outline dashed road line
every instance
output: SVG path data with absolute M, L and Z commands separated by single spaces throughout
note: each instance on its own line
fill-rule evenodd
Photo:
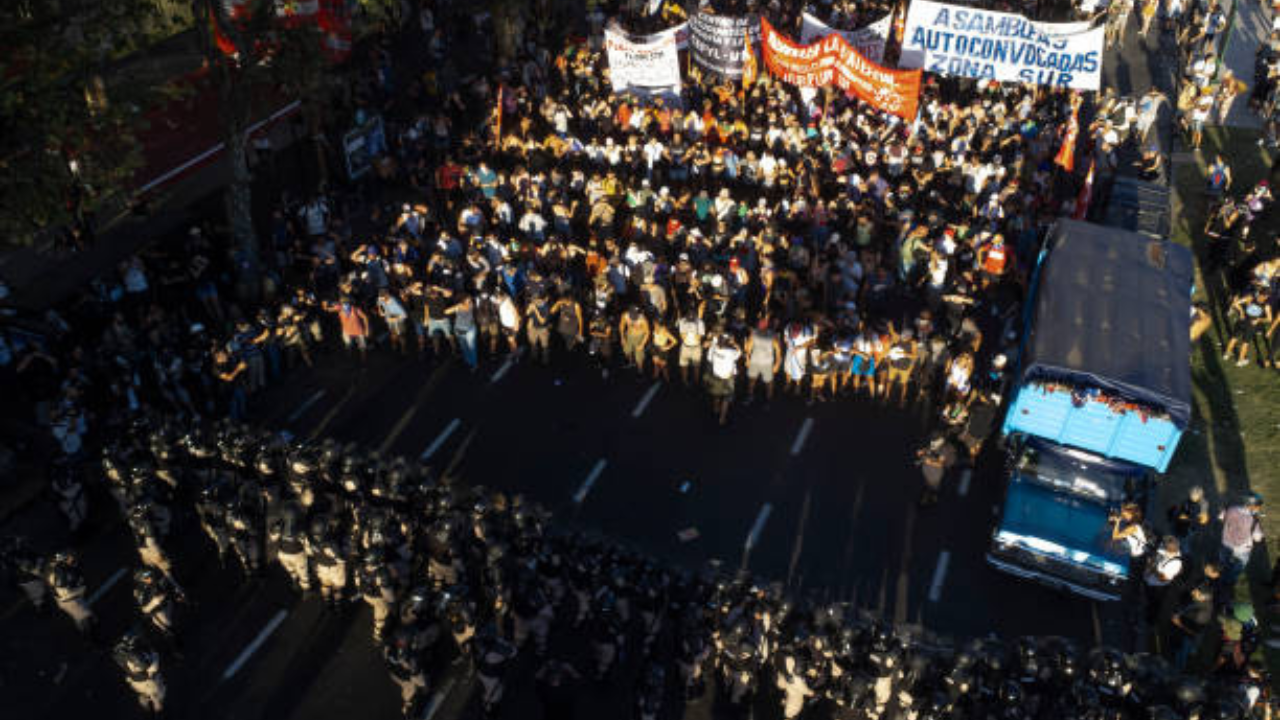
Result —
M 639 418 L 645 411 L 650 403 L 656 395 L 662 384 L 661 381 L 655 381 L 649 389 L 643 396 L 631 414 L 633 418 Z
M 286 419 L 286 425 L 291 425 L 300 418 L 327 394 L 327 390 L 322 388 L 316 392 L 294 410 Z
M 607 461 L 602 458 L 597 461 L 588 475 L 573 497 L 575 504 L 581 504 L 584 500 L 607 465 Z
M 88 605 L 93 605 L 117 584 L 127 572 L 127 568 L 122 568 L 118 569 L 100 586 L 91 594 L 87 600 Z
M 753 549 L 756 545 L 763 529 L 772 512 L 773 508 L 771 503 L 766 502 L 760 509 L 744 543 L 744 549 L 749 550 Z
M 804 534 L 809 516 L 811 504 L 811 490 L 806 490 L 801 512 L 800 522 L 795 539 L 787 573 L 787 586 L 790 587 L 802 550 Z
M 929 601 L 935 603 L 940 600 L 942 589 L 949 563 L 950 553 L 948 550 L 943 550 L 939 555 L 937 564 L 933 575 L 928 597 Z
M 416 403 L 406 410 L 386 437 L 379 447 L 379 453 L 386 454 L 416 414 L 419 405 Z
M 461 420 L 455 417 L 420 455 L 420 460 L 424 461 L 430 458 L 434 453 L 438 451 L 455 431 L 461 426 Z
M 430 701 L 427 705 L 422 716 L 422 720 L 431 720 L 431 719 L 447 699 L 455 684 L 457 678 L 449 678 L 445 683 L 432 697 Z
M 515 356 L 509 355 L 499 368 L 491 377 L 490 384 L 495 384 L 501 380 L 514 364 L 515 360 Z
M 357 385 L 353 384 L 339 401 L 328 412 L 321 421 L 309 434 L 309 439 L 313 440 L 319 437 L 344 407 L 352 398 L 355 394 Z
M 280 609 L 260 632 L 223 672 L 222 677 L 223 682 L 234 676 L 261 647 L 280 625 L 289 614 L 286 610 Z
M 814 422 L 813 418 L 810 417 L 805 419 L 790 449 L 791 456 L 798 456 L 803 448 L 806 441 L 812 430 Z

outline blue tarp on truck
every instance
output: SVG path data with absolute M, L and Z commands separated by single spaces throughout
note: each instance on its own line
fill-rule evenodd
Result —
M 1018 389 L 1005 416 L 1004 433 L 1024 433 L 1112 458 L 1122 459 L 1164 472 L 1190 417 L 1189 331 L 1193 260 L 1187 248 L 1120 229 L 1063 219 L 1049 232 L 1034 288 L 1034 303 L 1021 356 Z

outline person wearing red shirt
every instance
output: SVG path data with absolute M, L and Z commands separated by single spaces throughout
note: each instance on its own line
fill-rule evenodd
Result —
M 367 360 L 367 338 L 369 331 L 369 320 L 367 314 L 360 308 L 351 302 L 350 298 L 344 297 L 336 304 L 330 303 L 325 308 L 338 315 L 344 347 L 349 351 L 354 344 L 360 349 L 362 363 Z

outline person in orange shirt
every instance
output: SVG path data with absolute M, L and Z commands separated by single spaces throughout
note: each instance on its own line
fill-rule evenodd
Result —
M 362 362 L 367 361 L 367 338 L 369 331 L 369 320 L 367 314 L 360 308 L 351 302 L 350 298 L 344 296 L 337 304 L 330 303 L 326 305 L 326 309 L 337 314 L 340 322 L 342 338 L 344 346 L 349 352 L 353 344 L 359 348 Z

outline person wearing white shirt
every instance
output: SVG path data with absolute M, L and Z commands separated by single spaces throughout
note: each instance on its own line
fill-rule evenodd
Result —
M 726 333 L 721 333 L 714 338 L 707 352 L 707 359 L 710 369 L 707 381 L 708 390 L 712 398 L 713 410 L 717 415 L 719 424 L 723 426 L 727 421 L 727 414 L 734 392 L 734 382 L 738 369 L 737 365 L 742 353 L 732 338 Z
M 1164 537 L 1148 564 L 1144 573 L 1147 607 L 1147 622 L 1149 627 L 1156 627 L 1169 589 L 1182 572 L 1184 564 L 1178 539 L 1171 535 Z

